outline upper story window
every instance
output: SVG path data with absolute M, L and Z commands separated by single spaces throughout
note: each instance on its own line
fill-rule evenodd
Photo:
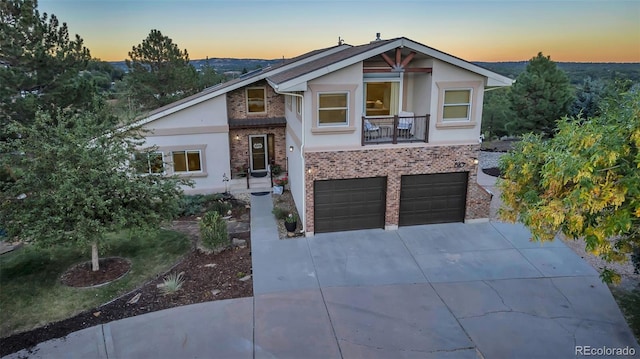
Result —
M 291 110 L 292 108 L 292 104 L 291 97 L 293 97 L 289 95 L 285 95 L 285 104 L 287 108 L 287 109 Z
M 472 94 L 472 89 L 448 89 L 444 91 L 443 117 L 442 118 L 443 122 L 450 121 L 469 121 L 470 119 L 471 102 Z
M 365 105 L 365 116 L 392 116 L 398 114 L 399 104 L 399 84 L 398 80 L 393 82 L 365 82 L 365 96 L 366 100 Z
M 247 113 L 262 113 L 266 112 L 266 87 L 251 87 L 246 89 L 247 109 Z
M 402 95 L 402 76 L 398 73 L 365 73 L 363 78 L 364 84 L 365 99 L 364 108 L 364 112 L 365 116 L 392 116 L 397 115 L 400 110 L 400 106 Z
M 296 96 L 296 111 L 298 115 L 301 115 L 302 111 L 302 98 L 298 96 Z
M 134 159 L 136 172 L 142 174 L 159 174 L 165 172 L 164 168 L 163 153 L 155 151 L 157 152 L 150 152 L 146 153 L 144 152 L 136 153 Z
M 200 172 L 202 171 L 201 152 L 200 150 L 190 150 L 188 151 L 173 151 L 172 154 L 173 164 L 173 168 L 174 172 L 179 173 Z
M 320 126 L 337 125 L 348 125 L 349 113 L 349 96 L 348 92 L 341 92 L 337 93 L 318 93 L 318 123 Z

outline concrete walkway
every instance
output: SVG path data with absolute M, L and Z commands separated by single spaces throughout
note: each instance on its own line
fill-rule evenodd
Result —
M 279 240 L 271 208 L 271 196 L 252 196 L 252 250 L 255 297 L 204 303 L 171 309 L 117 321 L 74 333 L 63 339 L 41 343 L 30 353 L 23 351 L 8 357 L 59 358 L 191 358 L 200 357 L 247 358 L 576 358 L 576 347 L 607 348 L 631 348 L 640 356 L 640 349 L 609 291 L 594 270 L 560 241 L 544 244 L 530 243 L 528 231 L 523 226 L 500 223 L 456 224 L 404 227 L 396 231 L 370 230 L 326 234 L 291 240 Z

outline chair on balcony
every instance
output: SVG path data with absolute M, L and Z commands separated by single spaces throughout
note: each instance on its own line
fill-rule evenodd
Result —
M 415 130 L 414 123 L 414 118 L 415 116 L 413 112 L 400 111 L 398 114 L 399 119 L 398 124 L 398 136 L 402 138 L 409 138 L 414 135 Z
M 371 139 L 380 137 L 380 127 L 373 124 L 368 120 L 364 120 L 364 130 L 365 140 L 371 140 Z

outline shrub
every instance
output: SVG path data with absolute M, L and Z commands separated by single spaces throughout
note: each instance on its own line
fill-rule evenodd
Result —
M 184 272 L 176 273 L 175 272 L 166 276 L 163 280 L 163 285 L 161 286 L 161 290 L 165 295 L 174 293 L 178 291 L 182 286 L 184 282 Z
M 229 245 L 227 227 L 227 223 L 217 211 L 210 211 L 205 214 L 199 224 L 202 243 L 204 247 L 212 250 Z
M 191 216 L 198 215 L 204 212 L 209 204 L 218 202 L 222 197 L 220 194 L 210 194 L 208 195 L 198 194 L 196 195 L 185 195 L 182 200 L 180 216 Z
M 210 210 L 216 212 L 221 216 L 225 216 L 227 215 L 229 210 L 231 210 L 232 206 L 228 202 L 224 201 L 215 201 L 210 205 Z
M 289 213 L 284 209 L 280 207 L 274 207 L 272 211 L 272 212 L 276 218 L 276 219 L 280 220 L 284 220 L 288 215 Z
M 275 164 L 271 166 L 271 171 L 274 177 L 275 176 L 279 176 L 282 172 L 282 167 L 280 165 L 276 164 Z

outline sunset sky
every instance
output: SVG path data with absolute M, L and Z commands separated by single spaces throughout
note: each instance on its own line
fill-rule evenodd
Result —
M 55 14 L 61 22 L 67 22 L 71 34 L 80 34 L 93 57 L 109 61 L 124 60 L 133 46 L 142 42 L 153 28 L 170 37 L 182 49 L 187 49 L 191 59 L 211 57 L 261 58 L 266 59 L 289 58 L 311 50 L 336 45 L 339 35 L 347 44 L 358 45 L 373 40 L 377 31 L 385 39 L 403 36 L 470 61 L 513 61 L 528 60 L 541 51 L 556 61 L 593 62 L 640 62 L 640 0 L 586 0 L 524 1 L 518 0 L 418 1 L 369 0 L 351 1 L 338 0 L 256 1 L 233 0 L 39 0 L 39 11 Z

